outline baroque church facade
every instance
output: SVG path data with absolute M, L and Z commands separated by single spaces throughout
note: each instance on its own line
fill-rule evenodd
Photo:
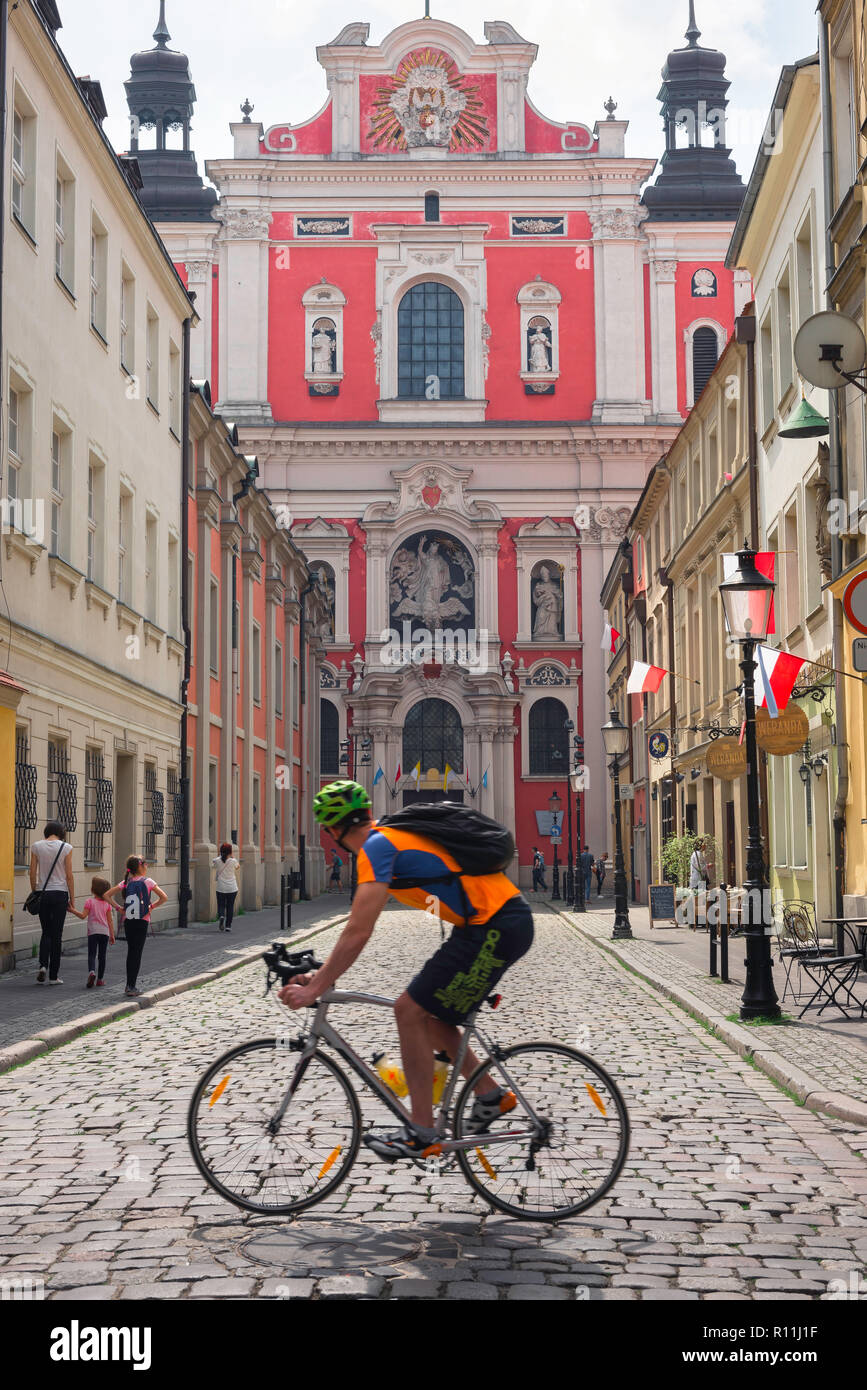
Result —
M 686 46 L 668 55 L 660 94 L 666 141 L 661 163 L 626 153 L 627 122 L 610 99 L 600 120 L 559 123 L 541 114 L 530 94 L 536 48 L 506 22 L 486 23 L 483 43 L 442 19 L 414 19 L 373 43 L 366 23 L 353 23 L 316 51 L 328 94 L 308 120 L 257 122 L 245 101 L 231 158 L 205 161 L 220 201 L 199 181 L 186 135 L 194 94 L 185 56 L 171 52 L 162 19 L 155 49 L 132 59 L 156 72 L 152 90 L 129 93 L 147 207 L 197 305 L 191 374 L 208 381 L 217 412 L 236 424 L 243 451 L 258 458 L 259 481 L 314 572 L 320 613 L 319 770 L 322 780 L 353 773 L 369 787 L 380 816 L 420 797 L 461 799 L 514 828 L 522 883 L 549 821 L 553 790 L 565 805 L 576 734 L 584 738 L 582 837 L 597 854 L 613 847 L 599 727 L 607 720 L 607 668 L 600 591 L 650 469 L 670 444 L 720 356 L 751 286 L 723 262 L 744 189 L 725 148 L 725 58 L 700 45 L 691 4 Z M 186 121 L 183 151 L 167 149 L 166 129 Z

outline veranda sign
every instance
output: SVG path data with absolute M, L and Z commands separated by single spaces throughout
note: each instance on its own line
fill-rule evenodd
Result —
M 709 747 L 706 754 L 706 769 L 711 775 L 723 779 L 738 777 L 746 774 L 746 755 L 744 747 L 733 736 L 715 740 Z
M 770 754 L 778 756 L 785 756 L 800 750 L 809 736 L 809 723 L 805 713 L 800 707 L 791 703 L 777 718 L 772 719 L 768 711 L 762 708 L 756 710 L 756 735 L 758 746 Z

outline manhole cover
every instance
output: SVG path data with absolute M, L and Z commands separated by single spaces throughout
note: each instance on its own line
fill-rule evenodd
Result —
M 366 1230 L 357 1223 L 339 1222 L 299 1224 L 287 1228 L 254 1234 L 239 1244 L 239 1250 L 250 1259 L 283 1267 L 301 1266 L 334 1271 L 374 1271 L 380 1267 L 413 1260 L 424 1254 L 437 1259 L 456 1260 L 461 1252 L 457 1239 L 437 1233 L 427 1239 L 419 1232 Z

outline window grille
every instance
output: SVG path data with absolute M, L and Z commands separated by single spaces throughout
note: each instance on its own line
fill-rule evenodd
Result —
M 29 832 L 37 826 L 37 768 L 29 762 L 29 741 L 25 731 L 19 729 L 16 734 L 14 860 L 16 868 L 26 868 L 29 863 Z
M 435 282 L 423 282 L 414 286 L 403 296 L 398 308 L 398 397 L 417 399 L 463 398 L 465 393 L 464 370 L 464 312 L 460 299 L 448 286 Z
M 563 779 L 569 776 L 569 757 L 568 732 L 565 727 L 568 715 L 566 708 L 561 701 L 551 698 L 545 698 L 538 701 L 531 707 L 529 716 L 530 760 L 530 775 L 548 776 Z
M 65 744 L 51 739 L 48 744 L 48 797 L 47 801 L 48 819 L 60 821 L 67 836 L 77 828 L 77 777 L 68 771 L 68 756 Z
M 339 718 L 337 710 L 330 700 L 320 699 L 320 774 L 339 776 Z
M 168 822 L 169 828 L 166 832 L 166 849 L 165 854 L 166 862 L 177 862 L 179 855 L 179 847 L 183 829 L 183 801 L 180 790 L 177 769 L 169 768 L 167 774 L 167 792 L 169 817 Z
M 408 773 L 420 761 L 423 774 L 431 768 L 444 772 L 447 763 L 454 772 L 463 772 L 463 727 L 458 712 L 447 702 L 437 699 L 427 699 L 420 702 L 411 709 L 405 721 L 402 756 L 402 768 Z
M 112 832 L 113 816 L 113 786 L 111 780 L 104 777 L 104 757 L 101 751 L 87 748 L 85 755 L 85 863 L 89 865 L 101 865 L 104 861 L 104 836 Z
M 149 863 L 156 858 L 156 837 L 164 832 L 164 796 L 156 787 L 157 774 L 155 765 L 146 764 L 144 772 L 145 794 L 144 809 L 145 857 Z

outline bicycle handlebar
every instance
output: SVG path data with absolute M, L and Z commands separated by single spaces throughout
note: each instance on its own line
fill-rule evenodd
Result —
M 263 952 L 263 958 L 268 968 L 266 994 L 277 978 L 282 986 L 284 986 L 295 976 L 319 969 L 322 963 L 316 959 L 311 949 L 290 953 L 287 949 L 285 943 L 275 941 L 269 951 Z

